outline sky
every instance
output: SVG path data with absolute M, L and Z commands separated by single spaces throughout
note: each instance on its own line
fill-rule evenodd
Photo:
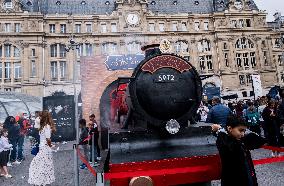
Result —
M 276 11 L 280 11 L 282 14 L 283 17 L 284 15 L 284 0 L 254 0 L 256 4 L 260 10 L 266 10 L 267 14 L 268 12 L 267 21 L 273 21 L 274 19 L 274 17 L 273 16 Z

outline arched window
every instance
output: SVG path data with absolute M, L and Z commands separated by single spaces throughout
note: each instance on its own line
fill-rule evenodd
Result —
M 115 43 L 109 42 L 105 42 L 107 43 L 103 43 L 102 46 L 102 54 L 109 54 L 107 55 L 116 54 L 117 52 L 117 44 Z
M 183 40 L 180 40 L 176 42 L 175 43 L 174 47 L 175 45 L 175 50 L 177 54 L 180 53 L 188 53 L 189 51 L 189 46 L 187 41 Z
M 201 39 L 198 43 L 198 51 L 200 52 L 204 52 L 212 50 L 211 49 L 211 45 L 209 40 L 203 39 L 202 41 Z
M 11 82 L 11 79 L 15 80 L 14 81 L 14 82 L 21 81 L 22 73 L 21 55 L 21 51 L 18 47 L 14 45 L 9 43 L 5 43 L 5 44 L 0 45 L 0 82 L 2 78 L 3 75 L 4 77 L 4 82 Z
M 134 41 L 127 44 L 127 50 L 128 54 L 137 54 L 142 52 L 141 49 L 141 43 L 137 41 Z
M 251 40 L 244 37 L 239 39 L 238 39 L 235 44 L 236 54 L 235 59 L 236 65 L 237 63 L 238 70 L 248 70 L 252 68 L 255 68 L 257 64 L 256 63 L 256 59 L 255 48 L 254 44 Z

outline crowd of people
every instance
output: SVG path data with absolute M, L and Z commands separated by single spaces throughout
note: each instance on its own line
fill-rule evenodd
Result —
M 226 106 L 220 102 L 220 98 L 214 97 L 212 101 L 212 107 L 206 114 L 206 122 L 213 123 L 211 127 L 214 134 L 217 138 L 216 143 L 221 160 L 221 186 L 237 186 L 241 185 L 248 186 L 257 186 L 258 184 L 255 170 L 250 151 L 261 147 L 264 145 L 269 145 L 273 147 L 272 156 L 280 157 L 281 139 L 283 143 L 284 132 L 283 134 L 284 120 L 284 89 L 280 91 L 281 100 L 276 100 L 272 99 L 268 96 L 254 102 L 250 101 L 244 103 L 240 101 L 236 104 L 230 103 Z M 264 134 L 260 133 L 263 128 Z
M 218 124 L 225 128 L 227 122 L 227 118 L 230 114 L 234 114 L 235 116 L 242 117 L 247 123 L 249 130 L 265 137 L 268 141 L 269 145 L 277 147 L 284 145 L 284 95 L 280 95 L 282 99 L 273 99 L 268 96 L 264 96 L 254 101 L 252 100 L 243 101 L 241 100 L 237 102 L 233 101 L 229 101 L 228 104 L 222 104 L 219 97 L 215 97 L 211 100 L 211 104 L 207 103 L 202 103 L 199 108 L 197 112 L 197 121 Z M 277 156 L 280 154 L 277 152 L 272 152 L 272 156 Z

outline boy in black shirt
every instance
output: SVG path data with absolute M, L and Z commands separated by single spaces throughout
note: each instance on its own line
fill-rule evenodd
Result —
M 212 131 L 217 135 L 217 139 L 216 143 L 220 156 L 222 165 L 221 182 L 221 186 L 256 186 L 258 185 L 254 167 L 250 152 L 249 150 L 255 149 L 260 147 L 265 144 L 265 140 L 261 137 L 255 133 L 247 131 L 247 125 L 244 119 L 234 115 L 228 117 L 226 130 L 220 127 L 222 126 L 215 124 L 212 125 Z

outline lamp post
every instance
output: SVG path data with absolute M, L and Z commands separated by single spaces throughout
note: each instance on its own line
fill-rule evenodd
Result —
M 78 161 L 77 146 L 79 143 L 79 130 L 78 111 L 78 100 L 76 86 L 76 78 L 75 80 L 76 72 L 76 53 L 75 49 L 77 49 L 79 45 L 79 43 L 77 43 L 74 41 L 73 34 L 71 38 L 70 38 L 68 43 L 65 48 L 66 52 L 69 52 L 71 49 L 73 52 L 73 86 L 74 94 L 75 112 L 75 119 L 76 137 L 76 145 L 75 143 L 73 147 L 74 149 L 74 169 L 75 175 L 74 179 L 75 183 L 75 186 L 79 186 L 79 176 Z

